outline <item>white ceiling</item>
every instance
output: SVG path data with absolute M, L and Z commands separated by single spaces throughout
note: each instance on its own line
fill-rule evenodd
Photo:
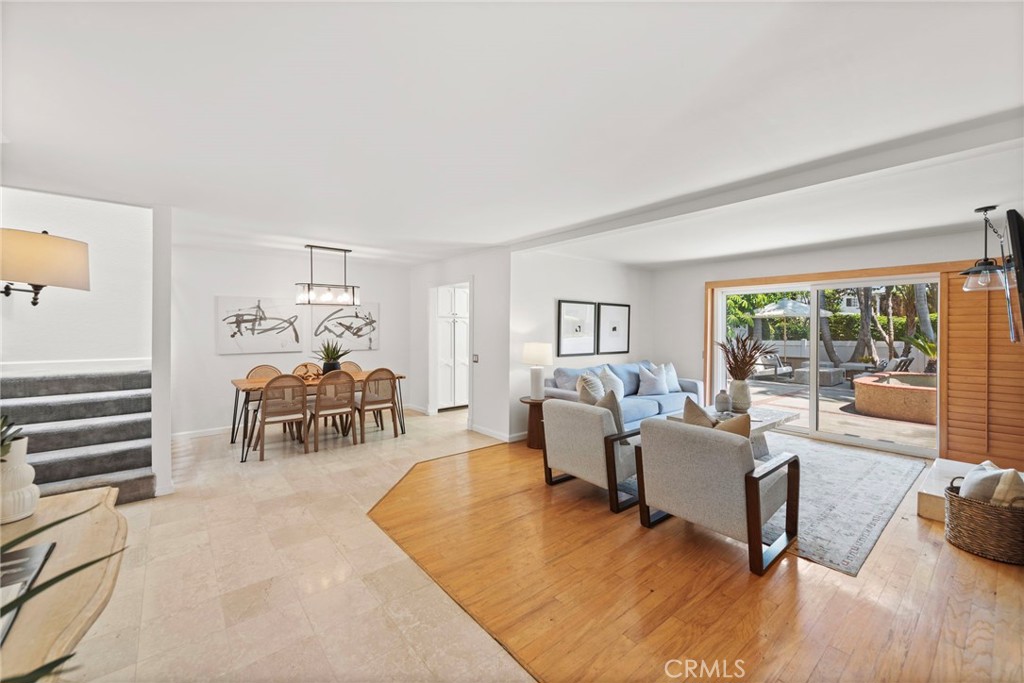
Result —
M 924 131 L 1023 106 L 1022 3 L 506 4 L 144 4 L 3 4 L 3 182 L 7 185 L 179 209 L 180 243 L 298 245 L 311 240 L 353 246 L 365 256 L 425 260 L 490 245 L 514 243 L 613 213 L 727 184 Z M 863 184 L 853 181 L 770 205 L 772 220 L 758 210 L 758 221 L 783 229 L 785 241 L 841 239 L 848 227 L 836 207 L 862 206 Z M 949 210 L 974 206 L 960 180 L 979 180 L 954 163 L 949 175 L 931 178 L 946 190 L 922 219 L 919 211 L 928 194 L 900 191 L 926 182 L 883 176 L 873 188 L 889 198 L 870 215 L 885 230 L 911 223 L 949 224 Z M 671 242 L 693 220 L 651 236 Z M 712 252 L 744 248 L 734 240 L 724 240 Z M 797 219 L 817 227 L 810 236 L 794 228 Z

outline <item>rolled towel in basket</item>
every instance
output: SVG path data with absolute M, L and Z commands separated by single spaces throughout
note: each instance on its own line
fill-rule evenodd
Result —
M 1024 477 L 1014 469 L 1001 469 L 990 461 L 986 461 L 966 473 L 959 492 L 962 497 L 994 505 L 1009 506 L 1016 497 L 1024 497 Z

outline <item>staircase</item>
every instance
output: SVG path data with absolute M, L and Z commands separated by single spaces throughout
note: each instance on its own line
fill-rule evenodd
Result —
M 119 487 L 118 504 L 154 497 L 155 483 L 151 452 L 150 375 L 149 371 L 28 377 L 4 377 L 0 383 L 0 411 L 21 427 L 28 440 L 28 461 L 35 469 L 35 481 L 43 496 L 103 486 Z

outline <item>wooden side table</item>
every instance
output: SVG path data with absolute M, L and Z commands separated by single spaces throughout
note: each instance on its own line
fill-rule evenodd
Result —
M 520 401 L 529 406 L 527 441 L 527 446 L 532 449 L 543 449 L 545 444 L 544 438 L 543 417 L 542 403 L 548 398 L 537 399 L 533 399 L 528 396 L 520 397 Z

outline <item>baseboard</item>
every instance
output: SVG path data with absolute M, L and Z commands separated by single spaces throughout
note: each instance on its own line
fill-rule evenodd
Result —
M 510 441 L 508 433 L 499 432 L 477 425 L 472 425 L 470 428 L 471 430 L 499 440 L 503 442 L 508 442 Z
M 172 483 L 171 485 L 157 487 L 154 493 L 156 497 L 173 494 L 176 491 Z
M 231 430 L 230 426 L 224 426 L 209 429 L 180 432 L 175 432 L 171 434 L 172 438 L 191 438 L 215 435 L 221 433 L 227 433 Z
M 528 438 L 528 432 L 524 431 L 509 435 L 508 442 L 516 442 L 524 440 Z
M 420 413 L 427 414 L 427 409 L 421 406 L 405 403 L 404 406 L 406 408 Z

